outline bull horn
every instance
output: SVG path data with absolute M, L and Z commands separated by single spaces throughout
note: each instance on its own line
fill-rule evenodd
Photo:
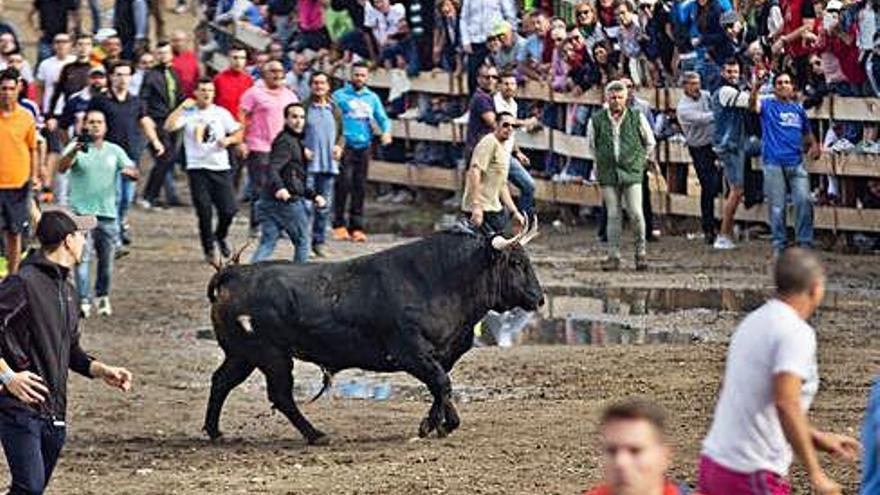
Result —
M 529 229 L 528 223 L 528 219 L 526 219 L 526 222 L 519 234 L 517 234 L 513 237 L 509 239 L 506 238 L 502 235 L 498 235 L 494 236 L 491 242 L 493 248 L 497 250 L 502 251 L 508 249 L 515 244 L 520 241 L 523 236 Z
M 534 222 L 531 227 L 531 228 L 523 237 L 519 242 L 521 246 L 524 246 L 539 235 L 539 222 L 536 214 L 534 218 Z

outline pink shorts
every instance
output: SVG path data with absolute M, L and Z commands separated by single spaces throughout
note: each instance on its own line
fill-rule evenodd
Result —
M 703 455 L 700 459 L 698 481 L 698 491 L 704 495 L 791 495 L 790 486 L 784 478 L 775 473 L 767 471 L 760 471 L 749 473 L 742 473 L 727 468 L 717 463 L 707 456 Z

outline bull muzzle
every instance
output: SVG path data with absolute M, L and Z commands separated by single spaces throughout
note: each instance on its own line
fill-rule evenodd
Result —
M 534 218 L 534 222 L 531 226 L 527 217 L 526 223 L 520 232 L 513 237 L 508 239 L 501 235 L 494 236 L 491 242 L 494 249 L 501 251 L 509 249 L 516 245 L 524 246 L 539 235 L 538 229 L 539 225 L 537 214 Z

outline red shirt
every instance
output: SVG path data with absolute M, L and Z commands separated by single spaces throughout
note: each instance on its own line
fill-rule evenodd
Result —
M 214 81 L 216 93 L 215 100 L 216 104 L 228 110 L 237 119 L 240 112 L 240 100 L 244 92 L 253 85 L 253 80 L 251 76 L 245 72 L 241 72 L 230 69 L 226 69 L 215 76 Z
M 184 97 L 193 97 L 194 92 L 200 76 L 198 58 L 192 50 L 182 52 L 174 56 L 172 66 L 180 81 L 180 90 Z
M 782 34 L 786 35 L 800 28 L 803 24 L 804 18 L 817 18 L 814 10 L 812 0 L 788 0 L 781 3 L 784 18 Z M 789 55 L 793 57 L 799 57 L 807 55 L 811 49 L 805 45 L 802 39 L 797 40 L 786 44 L 786 50 Z
M 609 487 L 605 485 L 600 486 L 595 488 L 584 493 L 584 495 L 613 495 L 613 494 Z M 664 487 L 663 495 L 680 495 L 681 491 L 680 492 L 679 486 L 667 480 Z M 695 492 L 691 492 L 691 495 L 700 495 L 699 493 Z

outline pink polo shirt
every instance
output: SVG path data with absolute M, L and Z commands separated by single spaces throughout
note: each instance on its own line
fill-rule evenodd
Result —
M 271 150 L 271 143 L 284 126 L 284 109 L 287 105 L 298 101 L 297 96 L 289 89 L 283 86 L 273 90 L 268 89 L 263 85 L 255 85 L 247 90 L 241 97 L 240 106 L 248 115 L 245 136 L 245 143 L 251 151 L 267 153 Z

